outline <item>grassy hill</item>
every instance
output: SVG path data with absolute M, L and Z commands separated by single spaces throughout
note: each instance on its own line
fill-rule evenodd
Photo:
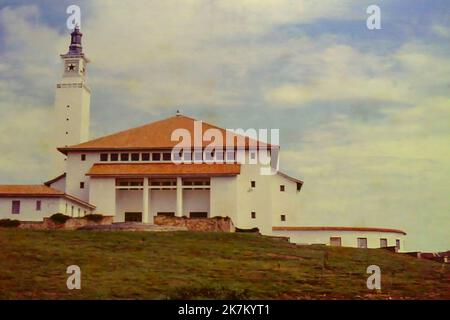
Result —
M 317 246 L 298 246 L 260 236 L 245 234 L 176 232 L 163 233 L 66 231 L 35 231 L 12 229 L 0 229 L 0 299 L 195 299 L 199 298 L 222 299 L 341 299 L 345 298 L 368 299 L 421 299 L 450 298 L 450 275 L 448 267 L 435 262 L 421 260 L 380 250 L 340 248 Z M 379 293 L 366 289 L 366 267 L 373 264 L 380 266 L 382 273 L 382 289 Z M 80 266 L 82 274 L 81 290 L 68 290 L 66 286 L 66 267 L 74 264 Z

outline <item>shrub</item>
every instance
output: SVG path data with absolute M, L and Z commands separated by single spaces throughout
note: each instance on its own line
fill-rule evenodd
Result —
M 103 219 L 103 215 L 101 214 L 89 214 L 84 217 L 89 221 L 97 222 L 101 222 Z
M 55 213 L 57 214 L 53 214 L 50 218 L 52 221 L 58 224 L 63 224 L 72 217 L 65 215 L 61 213 Z
M 20 221 L 16 220 L 6 219 L 0 219 L 0 227 L 9 228 L 15 228 L 19 226 L 20 225 Z

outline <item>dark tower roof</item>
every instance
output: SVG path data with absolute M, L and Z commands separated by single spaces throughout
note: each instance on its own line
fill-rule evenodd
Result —
M 81 42 L 82 34 L 80 31 L 78 26 L 76 26 L 74 30 L 71 34 L 71 43 L 69 47 L 69 51 L 68 54 L 71 55 L 77 55 L 82 54 L 82 46 Z

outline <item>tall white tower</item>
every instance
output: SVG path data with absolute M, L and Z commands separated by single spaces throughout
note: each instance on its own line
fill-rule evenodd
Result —
M 56 147 L 63 147 L 77 144 L 89 140 L 90 108 L 90 97 L 91 93 L 90 89 L 86 84 L 86 69 L 89 61 L 83 52 L 81 42 L 82 34 L 77 26 L 71 34 L 71 41 L 68 53 L 60 55 L 63 62 L 64 68 L 61 81 L 57 84 L 55 96 L 55 141 Z M 60 173 L 65 172 L 65 156 L 58 152 L 55 167 L 55 173 Z

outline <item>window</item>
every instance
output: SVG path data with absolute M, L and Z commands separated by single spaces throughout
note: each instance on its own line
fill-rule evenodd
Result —
M 12 201 L 12 209 L 11 213 L 14 214 L 20 214 L 20 202 L 21 201 L 16 200 Z
M 36 211 L 41 211 L 41 200 L 37 200 L 36 203 Z
M 107 153 L 104 153 L 100 154 L 100 161 L 108 161 L 108 155 Z
M 194 161 L 199 161 L 201 162 L 203 158 L 203 154 L 202 151 L 198 151 L 194 152 Z
M 74 214 L 74 207 L 72 204 L 71 209 L 71 215 L 73 218 Z
M 150 159 L 150 153 L 142 153 L 142 161 L 149 161 Z
M 82 209 L 78 208 L 78 217 L 82 216 L 81 215 L 81 210 Z
M 281 220 L 282 221 L 286 221 L 286 216 L 287 215 L 283 214 L 280 216 Z
M 66 216 L 68 212 L 68 205 L 69 204 L 65 203 L 65 212 Z
M 161 159 L 161 154 L 159 153 L 152 153 L 152 161 L 160 161 Z
M 81 161 L 85 161 L 86 159 L 86 154 L 81 154 Z
M 302 183 L 298 182 L 297 183 L 297 191 L 300 191 L 302 187 Z
M 80 189 L 84 189 L 84 185 L 85 186 L 84 182 L 80 182 Z
M 399 250 L 400 250 L 400 240 L 398 239 L 396 239 L 396 249 Z
M 131 161 L 139 161 L 140 155 L 139 153 L 132 153 L 131 156 Z
M 367 248 L 367 238 L 358 238 L 357 240 L 357 244 L 358 248 Z
M 111 153 L 110 158 L 111 161 L 118 161 L 119 159 L 119 154 L 117 153 Z
M 256 186 L 256 182 L 255 181 L 251 181 L 251 188 L 255 188 Z
M 235 159 L 235 152 L 233 151 L 227 151 L 226 154 L 226 160 L 229 161 L 234 161 Z
M 285 191 L 285 186 L 284 185 L 280 185 L 280 191 L 283 192 Z
M 250 154 L 250 158 L 251 160 L 255 160 L 256 158 L 256 152 L 255 151 L 251 151 Z
M 163 161 L 171 161 L 171 154 L 170 152 L 167 152 L 163 153 Z
M 387 239 L 385 238 L 381 238 L 380 241 L 380 247 L 383 248 L 387 247 Z
M 330 244 L 331 246 L 335 246 L 340 247 L 341 245 L 341 237 L 330 237 Z
M 125 222 L 142 222 L 142 212 L 125 212 Z
M 251 218 L 254 219 L 256 218 L 256 212 L 251 212 Z
M 129 154 L 127 153 L 121 153 L 120 156 L 120 160 L 123 161 L 129 161 Z
M 216 154 L 216 159 L 218 162 L 222 162 L 224 159 L 224 152 L 222 151 L 217 151 Z

